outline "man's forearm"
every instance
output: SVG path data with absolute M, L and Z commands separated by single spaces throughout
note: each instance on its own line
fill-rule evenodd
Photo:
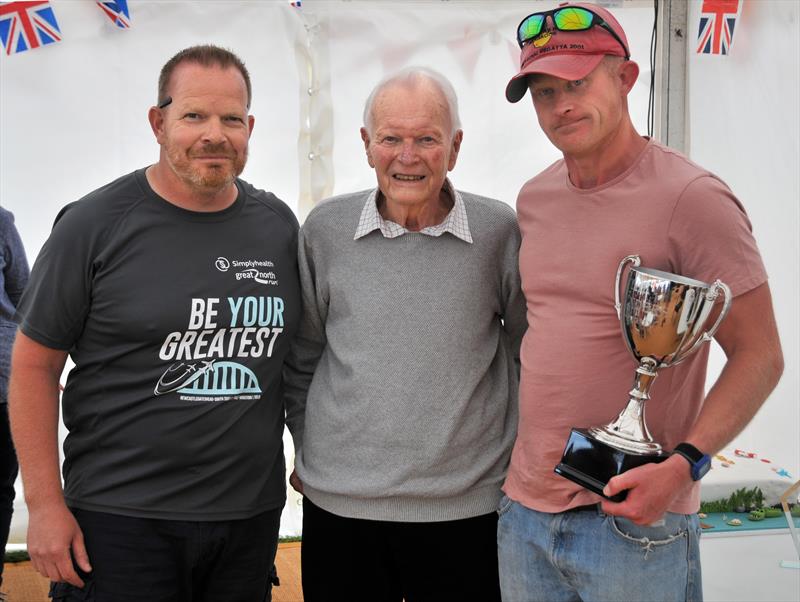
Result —
M 735 299 L 729 314 L 718 331 L 717 338 L 727 356 L 727 362 L 716 383 L 709 392 L 699 415 L 686 440 L 707 453 L 714 453 L 728 443 L 749 423 L 776 385 L 783 371 L 783 358 L 768 286 L 764 284 L 759 287 Z
M 55 502 L 64 502 L 60 476 L 58 445 L 59 398 L 58 389 L 59 377 L 67 354 L 48 349 L 44 354 L 38 353 L 37 345 L 20 333 L 17 338 L 12 359 L 12 371 L 9 387 L 9 410 L 12 433 L 21 469 L 26 501 L 30 509 Z
M 779 347 L 765 355 L 760 353 L 742 352 L 729 358 L 717 381 L 708 394 L 698 419 L 685 440 L 707 453 L 714 454 L 727 444 L 743 430 L 755 415 L 776 385 L 781 375 L 783 367 L 782 357 Z

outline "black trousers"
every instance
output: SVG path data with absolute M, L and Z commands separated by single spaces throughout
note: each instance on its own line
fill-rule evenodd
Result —
M 500 602 L 497 549 L 497 516 L 496 512 L 468 519 L 429 523 L 415 523 L 363 520 L 337 516 L 318 507 L 305 496 L 303 503 L 302 578 L 305 602 L 470 602 Z
M 52 583 L 51 596 L 55 602 L 261 602 L 271 600 L 270 572 L 275 559 L 281 508 L 244 520 L 203 522 L 145 519 L 74 509 L 74 514 L 83 532 L 92 569 L 88 575 L 75 568 L 87 584 L 81 590 L 65 583 Z
M 7 542 L 13 510 L 13 503 L 15 496 L 14 484 L 18 471 L 17 460 L 11 437 L 8 418 L 7 403 L 0 403 L 0 542 L 4 551 Z M 3 566 L 0 562 L 0 585 L 2 585 Z

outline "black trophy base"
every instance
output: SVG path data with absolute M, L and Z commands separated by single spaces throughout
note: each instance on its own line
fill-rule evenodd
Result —
M 610 497 L 603 494 L 603 489 L 611 478 L 633 468 L 650 463 L 659 463 L 671 455 L 665 452 L 651 455 L 643 455 L 620 450 L 596 439 L 584 429 L 572 429 L 560 463 L 553 469 L 556 473 L 611 501 L 620 502 L 625 499 L 627 490 Z

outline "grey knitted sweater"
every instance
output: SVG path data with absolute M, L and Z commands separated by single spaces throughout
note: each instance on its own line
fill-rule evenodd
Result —
M 288 423 L 296 446 L 296 467 L 306 495 L 319 507 L 342 516 L 378 520 L 421 522 L 456 520 L 495 511 L 516 431 L 519 346 L 527 324 L 518 271 L 519 230 L 513 210 L 501 202 L 462 192 L 473 242 L 468 243 L 448 233 L 435 237 L 411 232 L 396 238 L 386 238 L 377 230 L 354 241 L 360 215 L 371 190 L 328 199 L 311 212 L 301 230 L 298 253 L 305 315 L 285 368 L 285 397 Z

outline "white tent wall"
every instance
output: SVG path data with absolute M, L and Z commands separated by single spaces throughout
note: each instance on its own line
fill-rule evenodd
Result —
M 504 84 L 516 70 L 518 53 L 513 33 L 520 19 L 530 12 L 555 6 L 556 2 L 452 1 L 304 1 L 298 10 L 285 1 L 196 1 L 156 2 L 129 0 L 133 27 L 126 31 L 116 29 L 91 0 L 52 2 L 64 41 L 0 59 L 0 203 L 14 212 L 31 261 L 36 256 L 60 207 L 122 174 L 153 162 L 158 152 L 146 119 L 147 110 L 155 101 L 157 74 L 162 64 L 181 47 L 208 42 L 232 48 L 247 63 L 253 81 L 255 126 L 245 179 L 285 200 L 302 218 L 321 197 L 374 186 L 374 174 L 367 166 L 359 133 L 363 103 L 372 86 L 387 73 L 408 65 L 431 66 L 450 77 L 458 93 L 465 139 L 453 179 L 458 187 L 514 203 L 520 185 L 559 156 L 539 129 L 528 97 L 513 106 L 504 101 Z M 747 2 L 734 52 L 744 49 L 749 35 L 753 49 L 744 56 L 690 58 L 691 156 L 727 180 L 749 211 L 770 273 L 787 360 L 787 372 L 778 391 L 739 440 L 755 449 L 766 449 L 798 473 L 798 278 L 797 5 L 793 2 Z M 644 133 L 650 72 L 648 62 L 653 13 L 650 0 L 603 2 L 612 8 L 629 34 L 632 53 L 643 71 L 630 99 L 635 124 Z M 285 535 L 299 532 L 298 498 L 291 494 L 280 532 Z M 25 512 L 20 495 L 11 540 L 24 541 Z M 785 52 L 771 53 L 760 38 L 786 45 Z M 693 1 L 689 32 L 695 31 L 699 4 Z M 755 10 L 755 5 L 778 5 L 780 10 Z M 717 358 L 710 377 L 715 376 L 723 360 Z M 778 56 L 782 68 L 768 64 Z M 786 30 L 781 38 L 773 31 Z
M 688 140 L 690 157 L 725 180 L 746 208 L 767 269 L 785 358 L 785 372 L 779 385 L 748 427 L 731 445 L 786 463 L 794 481 L 798 479 L 800 460 L 800 369 L 800 333 L 798 303 L 800 299 L 799 237 L 800 225 L 800 3 L 793 0 L 745 0 L 736 30 L 731 54 L 725 57 L 695 54 L 695 42 L 701 2 L 691 2 L 689 15 L 688 108 Z M 709 373 L 716 375 L 724 362 L 724 356 L 715 343 Z
M 690 1 L 687 61 L 687 150 L 692 159 L 723 178 L 745 206 L 768 271 L 786 366 L 781 382 L 747 428 L 730 445 L 784 463 L 792 478 L 787 485 L 797 480 L 800 461 L 800 395 L 798 383 L 800 365 L 798 311 L 800 280 L 798 233 L 800 229 L 800 60 L 800 3 L 793 0 L 745 0 L 735 31 L 733 48 L 729 56 L 698 55 L 695 49 L 701 2 Z M 747 601 L 756 600 L 798 600 L 800 583 L 796 570 L 778 568 L 779 559 L 797 559 L 788 535 L 772 537 L 704 538 L 701 548 L 705 600 Z M 718 373 L 725 359 L 716 343 L 710 355 L 709 380 Z

